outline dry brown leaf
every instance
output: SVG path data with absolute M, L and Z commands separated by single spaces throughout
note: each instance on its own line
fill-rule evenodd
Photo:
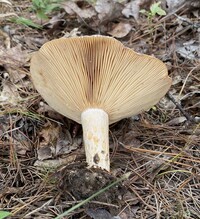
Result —
M 166 123 L 167 125 L 171 126 L 178 125 L 186 121 L 188 119 L 186 117 L 182 116 L 180 117 L 178 117 L 171 120 Z
M 121 22 L 116 25 L 115 26 L 112 30 L 107 33 L 111 35 L 114 37 L 118 38 L 122 38 L 124 37 L 131 31 L 132 27 L 129 23 L 128 23 Z
M 81 143 L 82 142 L 82 138 L 81 138 L 77 136 L 76 138 L 72 139 L 71 135 L 68 130 L 62 130 L 60 133 L 59 137 L 57 141 L 56 148 L 56 155 L 68 154 L 73 150 L 77 149 Z
M 46 160 L 42 161 L 38 160 L 34 163 L 34 166 L 39 167 L 55 168 L 62 165 L 66 165 L 74 161 L 76 157 L 76 155 L 70 155 L 72 156 L 68 156 L 65 158 L 61 158 L 53 160 Z
M 166 2 L 168 9 L 169 12 L 175 11 L 177 9 L 187 1 L 188 0 L 166 0 Z
M 69 32 L 66 32 L 63 37 L 66 38 L 72 37 L 76 37 L 80 35 L 82 33 L 77 29 L 79 28 L 75 28 L 73 29 Z
M 59 24 L 60 23 L 66 22 L 64 21 L 66 20 L 62 17 L 64 17 L 66 13 L 64 12 L 60 13 L 59 13 L 53 16 L 52 17 L 52 18 L 48 20 L 49 21 L 42 26 L 47 27 L 50 29 L 53 29 L 57 27 Z
M 114 6 L 115 2 L 114 1 L 106 0 L 97 0 L 95 5 L 95 9 L 98 13 L 98 16 L 100 20 L 104 20 L 103 19 L 111 14 L 112 14 L 113 10 L 114 10 Z
M 60 155 L 68 154 L 73 150 L 77 149 L 81 143 L 83 139 L 76 137 L 78 138 L 72 139 L 71 135 L 67 129 L 62 130 L 62 126 L 57 124 L 48 124 L 47 127 L 43 128 L 39 135 L 41 139 L 42 139 L 40 143 L 37 151 L 39 160 L 44 160 Z
M 148 10 L 150 6 L 153 2 L 152 0 L 133 0 L 135 1 L 131 1 L 126 4 L 125 5 L 124 9 L 122 10 L 122 14 L 126 17 L 128 18 L 132 16 L 133 17 L 134 17 L 137 22 L 139 18 L 139 13 L 141 9 L 146 9 Z
M 137 21 L 139 17 L 140 5 L 140 1 L 142 0 L 134 0 L 136 1 L 131 1 L 124 6 L 126 7 L 122 10 L 122 14 L 126 17 L 129 18 L 131 16 L 135 18 Z
M 183 43 L 180 43 L 180 42 L 176 44 L 176 52 L 182 57 L 186 59 L 193 60 L 194 60 L 198 61 L 200 56 L 199 42 L 195 42 L 195 40 L 191 40 Z
M 21 68 L 29 61 L 30 57 L 27 52 L 22 50 L 20 45 L 17 46 L 9 49 L 6 49 L 0 46 L 0 66 L 4 66 L 2 67 L 8 72 L 11 82 L 16 83 L 26 76 L 27 75 L 25 71 Z
M 44 37 L 46 36 L 40 37 L 33 36 L 31 37 L 26 37 L 25 39 L 28 46 L 30 46 L 31 50 L 33 47 L 34 51 L 40 47 L 49 40 L 47 39 L 49 38 Z M 28 39 L 28 43 L 27 41 Z
M 39 160 L 43 160 L 48 159 L 52 157 L 53 157 L 53 152 L 55 155 L 55 147 L 57 140 L 59 136 L 59 133 L 61 129 L 57 124 L 48 124 L 48 126 L 42 129 L 42 130 L 39 134 L 40 138 L 42 139 L 40 143 L 37 151 L 38 157 Z
M 14 148 L 16 153 L 20 155 L 25 155 L 27 152 L 28 151 L 32 150 L 31 149 L 30 141 L 28 139 L 23 133 L 19 132 L 16 133 L 18 134 L 13 134 L 16 136 L 14 137 L 10 136 L 11 131 L 7 131 L 6 135 L 5 133 L 3 134 L 4 138 L 8 140 L 10 145 L 11 143 Z
M 38 160 L 42 161 L 45 160 L 46 160 L 53 157 L 53 154 L 52 147 L 48 145 L 44 145 L 42 146 L 37 150 Z
M 40 138 L 42 138 L 42 140 L 40 144 L 40 146 L 47 145 L 51 146 L 52 145 L 56 142 L 59 136 L 59 134 L 61 127 L 56 124 L 48 124 L 47 127 L 43 128 L 39 134 Z
M 101 21 L 106 21 L 110 20 L 110 21 L 114 19 L 115 18 L 119 18 L 121 14 L 121 11 L 123 6 L 119 3 L 115 1 L 109 0 L 97 0 L 95 6 L 94 6 L 97 13 L 98 13 L 98 17 L 100 20 Z
M 85 8 L 83 8 L 83 9 L 78 6 L 75 2 L 71 1 L 68 1 L 63 3 L 62 2 L 61 7 L 70 15 L 72 15 L 77 14 L 79 17 L 84 19 L 91 18 L 96 15 L 96 13 L 93 7 Z
M 16 47 L 13 47 L 9 49 L 6 49 L 2 47 L 0 47 L 0 65 L 4 65 L 4 64 L 8 65 L 21 66 L 25 64 L 29 59 L 30 57 L 28 55 L 27 51 L 22 50 L 21 45 L 17 45 Z
M 16 86 L 15 85 L 8 82 L 4 82 L 2 85 L 3 87 L 2 91 L 0 93 L 0 104 L 3 105 L 10 104 L 14 106 L 18 105 L 18 103 L 23 99 L 20 96 Z

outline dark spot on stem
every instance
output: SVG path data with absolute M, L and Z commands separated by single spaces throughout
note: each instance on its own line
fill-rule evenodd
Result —
M 100 159 L 98 155 L 99 154 L 95 154 L 95 156 L 93 158 L 94 163 L 97 164 L 99 163 Z

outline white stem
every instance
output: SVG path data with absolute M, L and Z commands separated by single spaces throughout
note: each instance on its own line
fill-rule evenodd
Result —
M 96 167 L 104 169 L 110 171 L 109 147 L 109 138 L 108 134 L 109 130 L 109 120 L 108 115 L 104 110 L 100 109 L 91 108 L 86 110 L 81 114 L 81 121 L 83 129 L 83 137 L 87 162 L 89 167 Z

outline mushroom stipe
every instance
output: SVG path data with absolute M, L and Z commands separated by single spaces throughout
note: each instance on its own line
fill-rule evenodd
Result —
M 158 59 L 147 55 L 137 53 L 130 49 L 125 47 L 118 41 L 113 38 L 105 36 L 84 36 L 86 37 L 63 38 L 53 40 L 44 44 L 39 51 L 33 55 L 30 69 L 33 82 L 38 91 L 48 104 L 58 112 L 67 117 L 81 124 L 83 128 L 83 137 L 87 163 L 89 167 L 97 167 L 110 171 L 109 146 L 109 139 L 108 135 L 109 125 L 120 120 L 137 114 L 148 109 L 159 101 L 164 96 L 171 86 L 171 79 L 168 75 L 166 65 Z

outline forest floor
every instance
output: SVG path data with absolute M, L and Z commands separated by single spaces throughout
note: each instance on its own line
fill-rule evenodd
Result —
M 162 0 L 160 5 L 150 0 L 120 1 L 96 0 L 81 1 L 23 0 L 0 0 L 0 210 L 10 212 L 9 218 L 33 218 L 37 219 L 54 218 L 114 182 L 126 173 L 131 172 L 130 177 L 81 206 L 64 217 L 72 219 L 86 218 L 101 219 L 200 219 L 200 64 L 200 5 L 198 0 Z M 111 173 L 95 170 L 90 170 L 86 168 L 81 126 L 59 114 L 49 107 L 35 89 L 32 82 L 29 68 L 32 54 L 40 48 L 44 43 L 57 38 L 90 35 L 96 34 L 108 35 L 116 38 L 126 46 L 136 51 L 157 57 L 166 64 L 173 82 L 168 94 L 149 110 L 131 118 L 125 119 L 110 126 Z M 1 219 L 4 213 L 0 212 Z

